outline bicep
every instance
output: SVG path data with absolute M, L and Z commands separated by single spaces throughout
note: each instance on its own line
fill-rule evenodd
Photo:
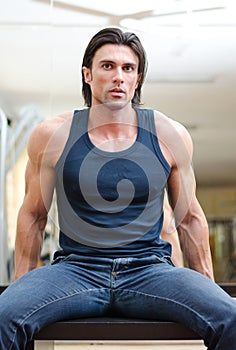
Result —
M 23 205 L 28 212 L 30 212 L 36 216 L 46 216 L 50 208 L 51 203 L 54 189 L 55 177 L 54 170 L 44 165 L 36 163 L 29 158 L 27 165 L 25 175 L 25 195 Z
M 171 171 L 168 181 L 168 193 L 171 206 L 174 212 L 174 215 L 176 219 L 176 224 L 179 225 L 182 220 L 186 217 L 191 210 L 194 201 L 196 188 L 196 182 L 193 168 L 192 163 L 192 155 L 193 151 L 192 142 L 190 135 L 184 129 L 181 134 L 176 136 L 176 142 L 177 146 L 172 153 L 173 155 L 173 159 Z
M 188 206 L 195 191 L 195 179 L 192 166 L 193 146 L 191 136 L 184 126 L 177 122 L 161 114 L 157 113 L 156 116 L 156 125 L 158 137 L 162 151 L 171 168 L 171 171 L 168 178 L 168 194 L 171 206 L 176 216 L 183 216 L 183 212 L 187 210 Z
M 196 183 L 193 169 L 190 163 L 185 165 L 186 166 L 176 167 L 173 168 L 169 177 L 168 184 L 168 193 L 169 199 L 174 215 L 176 222 L 177 227 L 181 222 L 190 212 L 193 204 L 196 197 Z

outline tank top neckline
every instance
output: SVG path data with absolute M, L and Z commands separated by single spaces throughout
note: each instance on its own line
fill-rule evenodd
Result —
M 86 117 L 86 121 L 84 126 L 85 128 L 84 137 L 85 135 L 85 141 L 87 145 L 91 150 L 99 155 L 106 157 L 114 157 L 124 156 L 133 152 L 136 150 L 138 144 L 141 140 L 141 136 L 140 119 L 139 111 L 135 108 L 134 108 L 136 113 L 137 119 L 137 134 L 135 139 L 133 143 L 127 148 L 120 151 L 106 151 L 94 145 L 89 136 L 88 131 L 88 125 L 89 109 L 87 109 Z

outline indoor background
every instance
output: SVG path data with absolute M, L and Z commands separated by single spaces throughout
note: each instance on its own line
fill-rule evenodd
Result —
M 236 282 L 236 140 L 235 135 L 236 115 L 236 3 L 232 0 L 147 0 L 143 1 L 135 0 L 113 2 L 106 0 L 60 0 L 56 1 L 38 0 L 0 0 L 0 97 L 1 119 L 0 130 L 1 134 L 0 203 L 0 282 L 4 283 L 7 279 L 11 279 L 16 216 L 24 194 L 24 170 L 26 162 L 25 146 L 30 132 L 35 125 L 45 118 L 50 118 L 61 112 L 83 107 L 80 66 L 85 47 L 92 36 L 99 30 L 107 26 L 118 26 L 136 33 L 142 41 L 147 53 L 149 64 L 148 73 L 143 92 L 144 107 L 151 107 L 184 124 L 192 136 L 195 149 L 193 163 L 196 175 L 198 197 L 207 216 L 210 229 L 210 237 L 216 280 L 226 282 Z M 47 263 L 56 244 L 56 227 L 52 211 L 47 231 L 48 235 L 46 240 L 41 263 Z

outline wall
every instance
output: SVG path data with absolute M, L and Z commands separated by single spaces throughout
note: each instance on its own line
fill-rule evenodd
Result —
M 236 186 L 234 187 L 199 187 L 197 191 L 197 195 L 200 203 L 202 206 L 205 213 L 208 218 L 231 218 L 236 215 Z

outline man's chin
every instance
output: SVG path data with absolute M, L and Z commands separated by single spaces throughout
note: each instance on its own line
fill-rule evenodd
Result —
M 105 107 L 111 110 L 119 110 L 125 107 L 126 105 L 127 107 L 128 102 L 126 101 L 108 101 L 104 103 L 104 107 Z

